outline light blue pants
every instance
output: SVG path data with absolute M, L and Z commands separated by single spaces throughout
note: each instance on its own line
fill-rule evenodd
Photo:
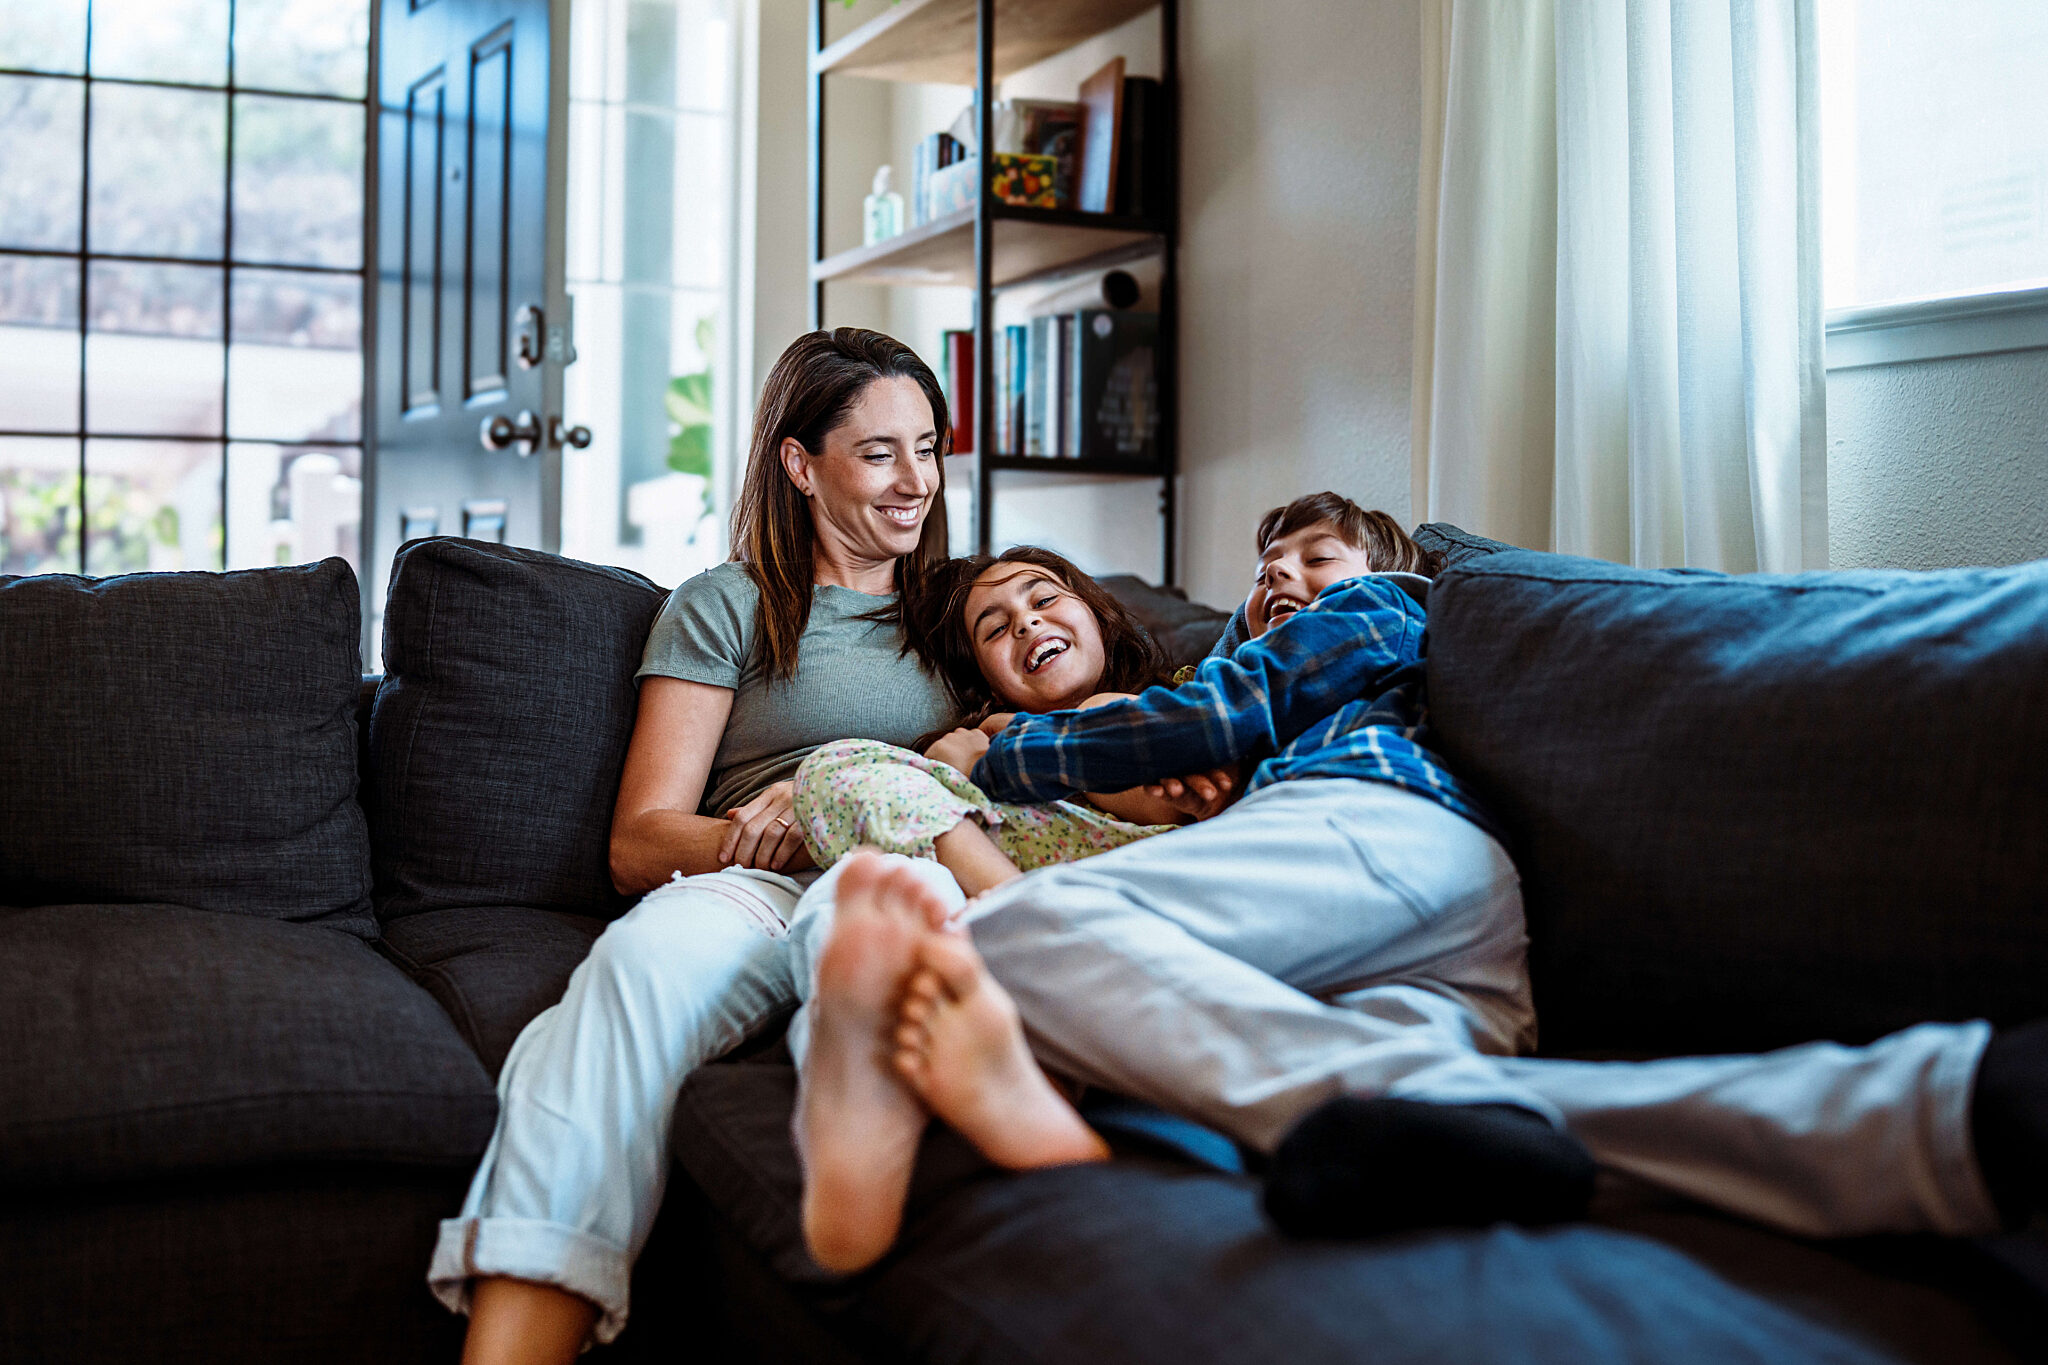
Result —
M 571 977 L 561 1001 L 532 1019 L 516 1039 L 498 1081 L 501 1113 L 459 1217 L 443 1221 L 429 1272 L 431 1290 L 450 1310 L 467 1312 L 472 1277 L 501 1275 L 563 1287 L 600 1305 L 595 1340 L 612 1341 L 626 1321 L 631 1271 L 661 1204 L 670 1163 L 670 1132 L 676 1094 L 691 1069 L 730 1050 L 796 1000 L 785 925 L 809 880 L 738 868 L 671 881 L 604 930 Z
M 1383 783 L 1321 779 L 1265 787 L 1217 819 L 1069 865 L 1039 870 L 977 902 L 968 912 L 973 938 L 991 971 L 1015 998 L 1037 1054 L 1054 1071 L 1160 1105 L 1268 1152 L 1305 1113 L 1337 1093 L 1381 1094 L 1452 1103 L 1516 1103 L 1578 1135 L 1601 1164 L 1798 1235 L 1824 1236 L 1890 1232 L 1987 1233 L 1998 1226 L 1971 1149 L 1968 1109 L 1976 1065 L 1990 1032 L 1984 1023 L 1918 1026 L 1857 1049 L 1819 1043 L 1758 1055 L 1604 1063 L 1510 1057 L 1534 1042 L 1519 881 L 1504 851 L 1482 831 L 1429 800 Z

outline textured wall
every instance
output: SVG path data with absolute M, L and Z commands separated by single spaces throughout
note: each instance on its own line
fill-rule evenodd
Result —
M 1182 5 L 1183 159 L 1182 578 L 1192 597 L 1221 604 L 1236 600 L 1247 589 L 1257 514 L 1302 492 L 1331 487 L 1406 520 L 1410 501 L 1410 384 L 1421 63 L 1419 14 L 1415 4 L 1359 4 L 1354 0 L 1293 0 L 1281 7 L 1237 0 L 1190 0 Z
M 1917 569 L 2006 564 L 2048 556 L 2048 350 L 1841 370 L 1828 376 L 1830 558 L 1834 568 L 1897 567 Z

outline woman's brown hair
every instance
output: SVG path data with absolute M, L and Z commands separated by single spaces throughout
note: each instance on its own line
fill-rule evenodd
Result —
M 1016 546 L 995 556 L 971 556 L 938 564 L 918 597 L 912 627 L 928 660 L 945 682 L 970 724 L 1007 705 L 990 688 L 977 660 L 964 612 L 969 592 L 981 574 L 1001 565 L 1024 564 L 1042 569 L 1086 605 L 1099 621 L 1105 652 L 1105 670 L 1095 690 L 1137 693 L 1152 685 L 1170 683 L 1171 670 L 1162 652 L 1146 631 L 1111 593 L 1063 556 L 1041 547 Z
M 1392 516 L 1382 511 L 1363 509 L 1349 499 L 1327 491 L 1301 497 L 1264 515 L 1257 530 L 1256 546 L 1262 556 L 1274 540 L 1318 524 L 1329 524 L 1349 545 L 1364 552 L 1372 572 L 1408 572 L 1433 578 L 1443 567 L 1441 554 L 1422 549 Z
M 769 677 L 786 680 L 795 674 L 799 643 L 808 622 L 814 587 L 816 535 L 810 507 L 783 467 L 780 451 L 784 439 L 794 439 L 812 456 L 822 453 L 827 435 L 842 423 L 868 386 L 881 379 L 907 378 L 918 384 L 930 404 L 938 444 L 939 480 L 916 549 L 895 563 L 896 605 L 873 614 L 873 619 L 903 624 L 905 605 L 948 551 L 943 458 L 949 451 L 949 419 L 946 398 L 930 368 L 906 345 L 882 333 L 844 327 L 802 335 L 783 352 L 765 380 L 755 416 L 748 460 L 731 523 L 732 559 L 744 564 L 760 591 L 757 621 L 760 649 Z M 912 637 L 906 632 L 904 650 L 910 650 Z

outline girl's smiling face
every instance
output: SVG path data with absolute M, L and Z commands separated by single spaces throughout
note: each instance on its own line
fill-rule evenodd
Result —
M 1001 563 L 982 572 L 968 591 L 963 612 L 978 667 L 1002 703 L 1019 711 L 1038 713 L 1074 708 L 1096 691 L 1106 668 L 1106 654 L 1100 624 L 1092 610 L 1048 569 L 1028 563 Z
M 1273 540 L 1263 551 L 1246 606 L 1247 624 L 1256 637 L 1307 605 L 1332 584 L 1373 571 L 1364 550 L 1350 544 L 1328 522 L 1319 522 Z

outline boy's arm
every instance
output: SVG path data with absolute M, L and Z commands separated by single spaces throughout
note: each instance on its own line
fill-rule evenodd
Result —
M 1204 661 L 1194 679 L 1176 688 L 1153 687 L 1138 697 L 1086 710 L 1019 717 L 994 737 L 971 779 L 994 799 L 1017 802 L 1061 799 L 1077 791 L 1118 791 L 1156 780 L 1270 755 L 1343 703 L 1380 691 L 1392 675 L 1418 658 L 1425 619 L 1421 608 L 1393 585 L 1367 577 L 1337 586 L 1228 658 Z

